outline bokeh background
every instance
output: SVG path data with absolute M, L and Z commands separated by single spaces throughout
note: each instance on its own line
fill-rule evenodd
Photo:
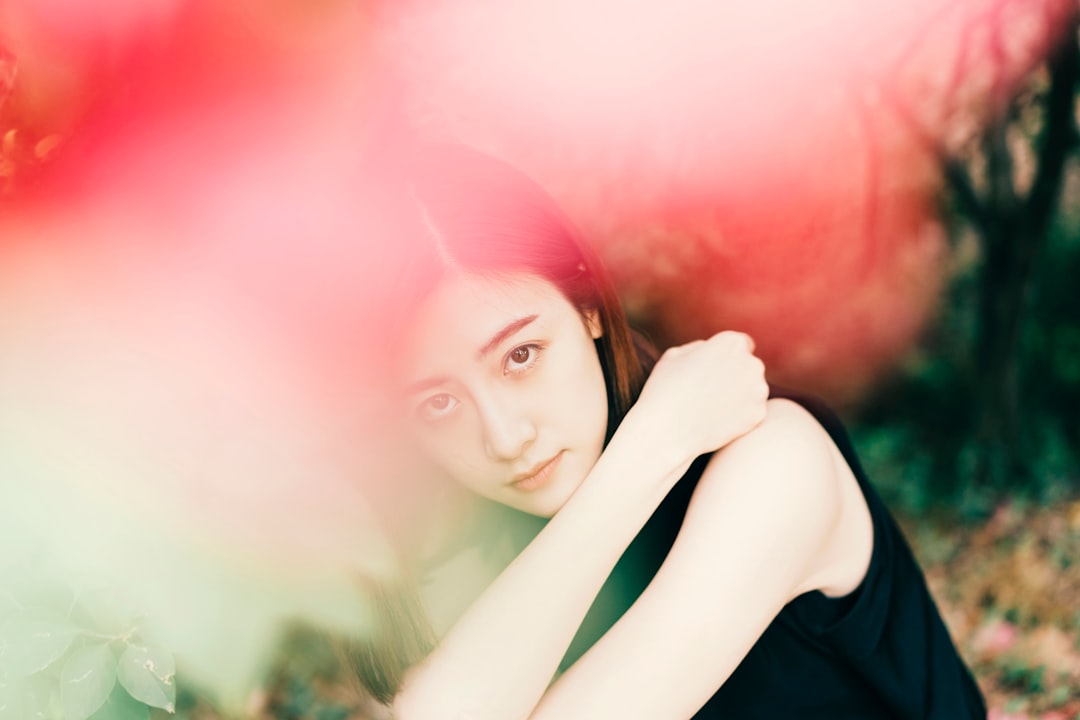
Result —
M 554 195 L 608 262 L 634 322 L 663 347 L 731 328 L 752 333 L 774 383 L 819 393 L 844 413 L 872 477 L 908 531 L 948 625 L 988 697 L 994 718 L 1080 718 L 1080 168 L 1077 149 L 1078 5 L 1066 0 L 944 0 L 717 3 L 700 1 L 376 0 L 0 0 L 0 718 L 141 718 L 153 716 L 357 719 L 383 716 L 350 681 L 329 638 L 370 628 L 364 581 L 395 573 L 393 542 L 417 501 L 392 471 L 375 396 L 363 381 L 379 351 L 369 343 L 394 232 L 370 212 L 378 181 L 368 168 L 406 131 L 463 140 L 523 168 Z

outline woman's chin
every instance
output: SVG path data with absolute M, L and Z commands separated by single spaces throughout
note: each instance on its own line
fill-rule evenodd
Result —
M 553 516 L 566 504 L 582 482 L 584 477 L 572 472 L 570 468 L 562 468 L 563 472 L 549 484 L 541 488 L 525 491 L 510 486 L 508 493 L 499 498 L 500 502 L 527 513 L 541 517 L 549 518 Z

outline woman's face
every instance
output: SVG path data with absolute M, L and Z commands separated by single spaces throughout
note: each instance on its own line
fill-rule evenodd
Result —
M 485 497 L 535 515 L 550 517 L 567 501 L 599 458 L 605 437 L 608 411 L 605 382 L 593 340 L 602 334 L 595 313 L 581 314 L 551 283 L 530 274 L 497 279 L 455 274 L 447 278 L 424 304 L 407 338 L 403 377 L 413 426 L 425 451 L 452 479 Z

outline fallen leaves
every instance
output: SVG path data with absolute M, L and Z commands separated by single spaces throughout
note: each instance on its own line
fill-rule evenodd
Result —
M 1013 500 L 1003 502 L 986 522 L 961 526 L 945 516 L 905 517 L 900 519 L 924 568 L 927 580 L 957 645 L 971 667 L 987 699 L 990 720 L 1072 720 L 1080 715 L 1080 561 L 1080 499 L 1040 508 Z

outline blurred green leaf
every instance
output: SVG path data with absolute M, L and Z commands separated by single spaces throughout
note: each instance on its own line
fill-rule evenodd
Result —
M 115 684 L 111 694 L 99 710 L 90 716 L 89 720 L 149 720 L 149 710 L 147 706 L 131 697 L 128 693 L 120 684 Z
M 17 683 L 17 681 L 0 678 L 0 720 L 17 720 L 21 713 L 21 698 L 18 691 L 21 689 L 21 683 Z
M 77 610 L 80 618 L 100 633 L 112 635 L 124 635 L 137 626 L 141 614 L 126 603 L 124 598 L 113 588 L 97 588 L 80 595 Z
M 13 615 L 17 614 L 22 608 L 18 601 L 12 593 L 3 588 L 0 588 L 0 623 Z
M 68 649 L 79 631 L 76 627 L 63 621 L 49 619 L 37 618 L 21 613 L 8 619 L 0 629 L 0 676 L 16 678 L 29 676 L 47 667 L 63 655 Z
M 60 691 L 65 720 L 84 720 L 102 707 L 116 683 L 117 665 L 116 656 L 106 643 L 78 648 L 67 657 L 60 675 Z
M 315 716 L 316 720 L 347 720 L 351 713 L 349 708 L 342 706 L 325 706 L 316 711 Z
M 154 707 L 159 707 L 173 713 L 175 707 L 176 691 L 174 680 L 175 672 L 175 665 L 171 654 L 159 648 L 136 645 L 130 645 L 123 654 L 119 662 L 117 675 L 120 682 L 134 698 Z
M 61 718 L 55 684 L 52 678 L 37 676 L 14 680 L 0 681 L 0 720 L 55 720 Z

